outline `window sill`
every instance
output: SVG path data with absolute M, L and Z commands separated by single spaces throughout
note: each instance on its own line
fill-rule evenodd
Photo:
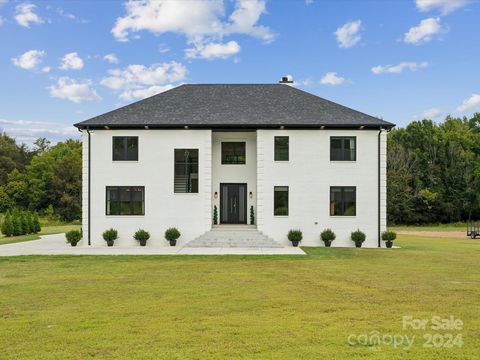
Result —
M 328 217 L 335 218 L 355 218 L 358 216 L 354 215 L 353 216 L 351 215 L 331 215 Z
M 290 216 L 286 215 L 274 215 L 274 218 L 287 218 Z
M 112 163 L 137 163 L 140 161 L 136 160 L 112 160 Z
M 287 163 L 290 161 L 288 160 L 274 160 L 275 163 Z
M 106 217 L 111 218 L 141 218 L 146 216 L 144 215 L 105 215 Z
M 330 160 L 330 163 L 355 163 L 358 161 L 354 160 Z
M 172 194 L 177 195 L 199 195 L 199 193 L 197 192 L 175 192 Z

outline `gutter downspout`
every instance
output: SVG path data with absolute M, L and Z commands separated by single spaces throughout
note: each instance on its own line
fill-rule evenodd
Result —
M 378 138 L 378 247 L 381 248 L 381 138 L 382 128 L 379 129 Z
M 88 190 L 88 205 L 87 209 L 88 215 L 87 214 L 88 222 L 88 244 L 90 247 L 91 243 L 91 134 L 88 127 L 87 126 L 86 132 L 87 130 L 88 138 Z

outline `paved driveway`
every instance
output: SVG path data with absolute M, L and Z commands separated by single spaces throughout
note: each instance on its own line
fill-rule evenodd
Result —
M 81 240 L 75 248 L 66 243 L 64 234 L 43 235 L 40 240 L 35 240 L 31 241 L 0 245 L 0 256 L 37 255 L 305 255 L 304 251 L 297 247 L 269 248 L 203 248 L 181 247 L 172 247 L 168 246 L 164 247 L 147 246 L 143 247 L 138 246 L 126 247 L 115 246 L 111 247 L 103 246 L 87 246 Z

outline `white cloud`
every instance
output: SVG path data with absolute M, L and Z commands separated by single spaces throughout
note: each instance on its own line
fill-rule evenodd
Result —
M 4 18 L 0 16 L 0 26 L 2 26 L 5 21 L 5 19 Z
M 164 53 L 166 53 L 170 51 L 170 48 L 165 44 L 160 44 L 158 47 L 158 51 L 163 54 Z
M 109 70 L 109 76 L 102 79 L 101 84 L 109 88 L 117 91 L 121 91 L 120 98 L 124 100 L 129 100 L 135 98 L 143 98 L 159 92 L 167 90 L 175 86 L 174 84 L 182 81 L 186 78 L 187 71 L 186 67 L 179 63 L 173 61 L 168 63 L 154 64 L 148 67 L 141 65 L 130 65 L 123 69 L 117 69 Z
M 230 41 L 226 43 L 210 43 L 205 45 L 203 44 L 196 44 L 193 48 L 185 49 L 185 53 L 186 57 L 191 59 L 198 58 L 209 59 L 209 60 L 217 58 L 225 59 L 234 55 L 240 52 L 240 48 L 239 44 L 235 41 Z
M 62 59 L 62 60 L 61 64 L 59 68 L 63 70 L 79 70 L 83 68 L 84 64 L 83 60 L 79 57 L 77 52 L 73 52 L 71 53 L 67 53 Z
M 55 85 L 48 87 L 51 96 L 62 99 L 66 99 L 74 102 L 79 103 L 83 101 L 97 101 L 102 99 L 91 86 L 92 84 L 91 80 L 81 81 L 77 81 L 68 77 L 61 77 Z
M 443 113 L 441 109 L 436 107 L 432 107 L 423 111 L 420 115 L 415 115 L 414 118 L 419 119 L 434 119 L 438 117 Z
M 338 76 L 336 72 L 329 72 L 325 74 L 320 81 L 320 83 L 326 85 L 330 85 L 334 86 L 339 85 L 345 82 L 345 78 Z
M 457 107 L 457 111 L 459 112 L 463 112 L 476 108 L 480 108 L 480 94 L 472 94 L 469 98 L 464 100 L 461 105 Z
M 14 18 L 19 25 L 24 27 L 29 28 L 31 23 L 34 24 L 40 24 L 44 22 L 34 11 L 36 7 L 36 5 L 29 3 L 22 3 L 17 5 L 15 9 L 15 14 Z
M 404 35 L 404 42 L 407 43 L 417 45 L 431 41 L 435 35 L 447 32 L 447 30 L 442 27 L 440 18 L 428 18 L 421 21 L 419 25 L 411 28 Z
M 171 89 L 175 87 L 175 86 L 171 84 L 165 85 L 156 85 L 149 87 L 141 89 L 135 90 L 125 90 L 120 94 L 120 98 L 125 101 L 130 101 L 138 99 L 143 99 L 160 93 Z
M 357 20 L 355 21 L 349 22 L 340 27 L 335 31 L 335 35 L 340 48 L 349 48 L 354 46 L 361 40 L 361 36 L 359 33 L 361 30 L 361 20 Z
M 428 67 L 428 62 L 423 62 L 419 63 L 413 62 L 403 62 L 396 65 L 384 65 L 386 66 L 379 65 L 371 68 L 372 72 L 377 75 L 382 74 L 397 74 L 403 72 L 403 70 L 407 69 L 412 71 L 416 71 L 420 69 Z
M 119 61 L 117 57 L 114 53 L 111 53 L 106 55 L 102 58 L 106 61 L 112 64 L 117 64 Z
M 52 67 L 46 66 L 42 68 L 41 71 L 45 73 L 46 73 L 50 72 L 51 68 Z
M 65 140 L 69 138 L 73 138 L 78 139 L 80 136 L 78 130 L 72 126 L 66 126 L 63 124 L 48 121 L 16 120 L 0 119 L 0 126 L 4 132 L 13 137 L 18 141 L 25 143 L 30 146 L 33 145 L 34 141 L 40 137 L 45 137 L 54 143 Z
M 423 12 L 429 11 L 435 9 L 440 10 L 441 14 L 445 15 L 454 11 L 470 3 L 470 0 L 416 0 L 416 5 L 419 10 Z
M 156 0 L 143 0 L 139 1 L 130 1 L 125 4 L 126 12 L 125 16 L 118 18 L 112 30 L 112 34 L 119 41 L 127 41 L 132 34 L 147 30 L 157 35 L 169 32 L 181 34 L 187 38 L 187 43 L 195 46 L 185 51 L 190 54 L 192 58 L 203 58 L 202 53 L 203 48 L 211 49 L 221 44 L 224 36 L 235 34 L 243 34 L 258 38 L 266 42 L 272 42 L 275 36 L 269 28 L 258 24 L 260 18 L 266 11 L 265 0 L 236 0 L 234 9 L 230 15 L 226 17 L 224 0 L 186 1 Z M 229 44 L 231 53 L 233 47 Z M 223 59 L 228 56 L 218 56 Z
M 17 58 L 13 58 L 11 59 L 14 65 L 23 69 L 25 69 L 29 70 L 34 69 L 42 62 L 42 58 L 46 55 L 44 51 L 36 50 L 31 50 L 24 53 L 18 57 Z

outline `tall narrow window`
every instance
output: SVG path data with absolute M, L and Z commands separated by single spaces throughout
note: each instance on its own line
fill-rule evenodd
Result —
M 330 187 L 330 216 L 356 216 L 356 187 Z
M 356 137 L 330 137 L 330 161 L 356 161 Z
M 130 136 L 113 136 L 112 140 L 113 146 L 113 161 L 138 161 L 138 137 Z
M 222 142 L 222 164 L 246 164 L 246 142 Z
M 274 141 L 274 160 L 277 161 L 288 161 L 289 159 L 289 137 L 287 136 L 275 136 Z
M 287 186 L 275 186 L 274 189 L 274 215 L 277 216 L 287 216 L 289 213 L 289 207 L 288 203 L 289 193 L 289 187 Z
M 199 154 L 199 149 L 175 149 L 174 158 L 175 158 L 174 191 L 176 193 L 198 193 L 198 176 Z
M 106 186 L 106 215 L 144 215 L 145 211 L 145 206 L 144 187 L 138 186 Z

